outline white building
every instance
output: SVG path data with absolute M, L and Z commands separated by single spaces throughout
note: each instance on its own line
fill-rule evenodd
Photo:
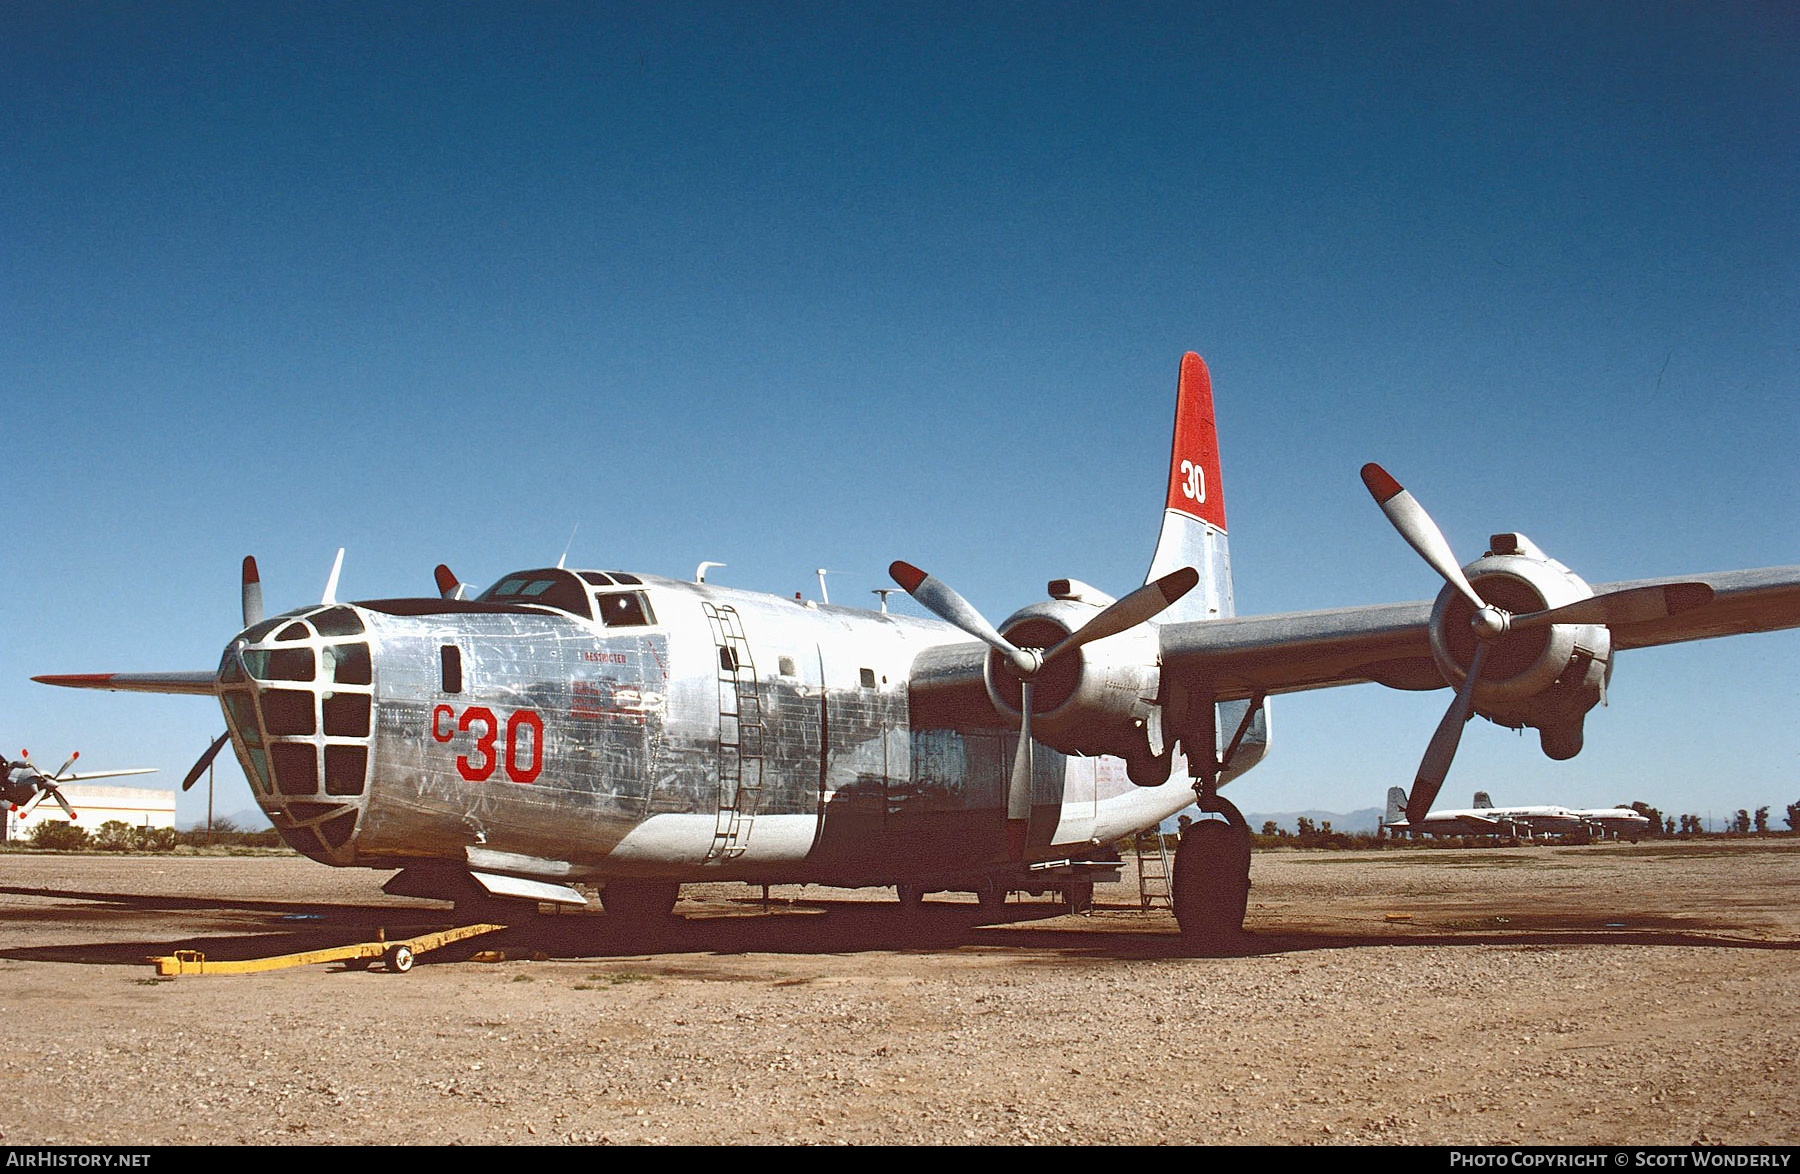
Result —
M 79 783 L 66 783 L 58 787 L 77 813 L 76 825 L 94 834 L 106 822 L 119 821 L 133 827 L 175 828 L 176 793 L 172 789 Z M 70 823 L 67 815 L 52 797 L 44 797 L 23 820 L 18 812 L 8 809 L 5 814 L 5 840 L 28 840 L 39 825 L 50 822 Z

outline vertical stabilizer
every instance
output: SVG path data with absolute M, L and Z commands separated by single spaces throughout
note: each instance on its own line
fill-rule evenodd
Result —
M 1146 582 L 1183 567 L 1192 567 L 1200 573 L 1200 584 L 1162 614 L 1163 622 L 1217 618 L 1234 614 L 1219 448 L 1209 370 L 1199 355 L 1190 352 L 1183 357 L 1179 378 L 1173 442 L 1162 527 Z
M 1405 807 L 1408 796 L 1404 788 L 1392 787 L 1387 792 L 1386 810 L 1382 822 L 1382 826 L 1406 825 Z
M 1189 351 L 1181 360 L 1174 428 L 1162 526 L 1146 582 L 1187 566 L 1199 572 L 1199 584 L 1158 617 L 1163 622 L 1208 620 L 1234 616 L 1235 610 L 1218 437 L 1209 369 L 1199 355 Z M 1220 781 L 1226 781 L 1249 769 L 1266 754 L 1269 732 L 1267 702 L 1252 722 Z M 1241 723 L 1249 702 L 1237 701 L 1217 705 L 1218 748 L 1222 752 Z

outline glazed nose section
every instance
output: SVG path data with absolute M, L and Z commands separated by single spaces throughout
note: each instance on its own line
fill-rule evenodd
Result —
M 347 863 L 366 796 L 374 722 L 374 664 L 365 623 L 354 608 L 340 605 L 266 621 L 245 631 L 227 650 L 220 674 L 222 702 L 248 775 L 266 814 L 294 848 L 331 863 Z

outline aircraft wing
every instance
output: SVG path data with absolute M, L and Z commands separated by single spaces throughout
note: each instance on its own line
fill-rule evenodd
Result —
M 111 673 L 33 676 L 33 681 L 65 687 L 134 692 L 214 696 L 217 692 L 217 680 L 214 671 L 140 674 L 132 673 Z
M 1218 701 L 1372 681 L 1403 689 L 1436 689 L 1445 685 L 1431 657 L 1427 627 L 1433 604 L 1417 602 L 1249 617 L 1171 623 L 1161 627 L 1161 647 L 1164 670 L 1192 685 L 1203 685 Z
M 1433 604 L 1420 602 L 1166 624 L 1160 629 L 1164 670 L 1193 686 L 1204 685 L 1218 701 L 1372 681 L 1398 689 L 1424 690 L 1445 687 L 1431 657 L 1427 627 Z M 1661 619 L 1612 627 L 1614 650 L 1800 626 L 1800 565 L 1600 584 L 1593 587 L 1597 595 L 1639 587 L 1702 582 L 1713 588 L 1711 602 Z
M 1800 626 L 1800 565 L 1604 584 L 1595 587 L 1596 593 L 1685 582 L 1704 582 L 1713 588 L 1714 598 L 1706 605 L 1654 621 L 1612 627 L 1614 649 L 1638 648 L 1691 640 Z

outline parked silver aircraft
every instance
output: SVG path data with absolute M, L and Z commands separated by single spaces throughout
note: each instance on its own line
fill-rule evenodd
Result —
M 60 788 L 60 784 L 136 774 L 154 773 L 154 768 L 137 768 L 77 773 L 68 772 L 80 756 L 76 751 L 54 772 L 47 774 L 30 761 L 30 751 L 22 750 L 20 759 L 15 761 L 0 759 L 0 800 L 22 819 L 27 816 L 46 798 L 54 799 L 72 821 L 79 817 Z
M 1592 833 L 1609 834 L 1636 841 L 1649 827 L 1649 818 L 1629 808 L 1576 810 L 1554 805 L 1494 806 L 1487 791 L 1475 791 L 1471 809 L 1430 811 L 1419 822 L 1407 819 L 1407 792 L 1397 787 L 1388 790 L 1386 813 L 1381 825 L 1384 830 L 1434 835 L 1518 835 Z
M 1388 791 L 1386 814 L 1382 823 L 1383 830 L 1433 835 L 1512 835 L 1565 834 L 1595 830 L 1581 814 L 1561 806 L 1547 805 L 1494 807 L 1486 791 L 1475 792 L 1472 809 L 1430 811 L 1418 822 L 1406 816 L 1407 792 L 1397 786 Z
M 930 891 L 1061 890 L 1075 898 L 1115 861 L 1108 845 L 1195 802 L 1210 816 L 1192 823 L 1178 848 L 1173 899 L 1183 932 L 1207 940 L 1239 933 L 1249 886 L 1249 828 L 1218 788 L 1256 765 L 1269 747 L 1268 698 L 1284 692 L 1371 681 L 1397 688 L 1456 690 L 1413 785 L 1409 818 L 1422 819 L 1443 780 L 1468 716 L 1537 729 L 1550 757 L 1574 756 L 1620 649 L 1800 625 L 1800 566 L 1590 586 L 1516 533 L 1494 535 L 1488 553 L 1463 568 L 1423 509 L 1378 465 L 1362 474 L 1383 512 L 1447 583 L 1434 601 L 1236 618 L 1208 369 L 1191 353 L 1182 365 L 1162 527 L 1145 586 L 1120 598 L 1065 578 L 995 628 L 941 580 L 897 561 L 893 577 L 942 622 L 611 570 L 530 569 L 507 574 L 475 598 L 441 569 L 438 597 L 335 603 L 335 570 L 324 601 L 265 620 L 254 560 L 244 560 L 243 628 L 209 672 L 37 677 L 54 685 L 218 697 L 231 743 L 265 812 L 292 845 L 326 864 L 400 870 L 389 891 L 462 900 L 584 901 L 573 883 L 597 884 L 609 915 L 666 915 L 682 882 L 712 880 L 899 886 L 904 901 Z

